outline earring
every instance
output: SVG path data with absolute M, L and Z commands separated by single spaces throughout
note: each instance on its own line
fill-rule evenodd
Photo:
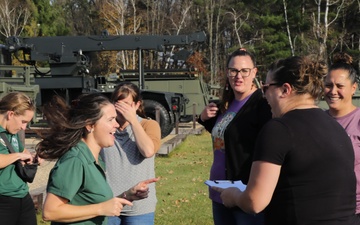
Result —
M 228 85 L 228 83 L 226 83 L 225 90 L 228 91 L 229 90 Z

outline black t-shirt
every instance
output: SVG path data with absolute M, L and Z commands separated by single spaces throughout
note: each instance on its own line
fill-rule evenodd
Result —
M 279 179 L 271 201 L 265 211 L 265 218 L 266 224 L 283 225 L 311 224 L 342 225 L 357 224 L 355 215 L 355 200 L 356 180 L 354 172 L 354 154 L 351 142 L 343 128 L 332 118 L 320 109 L 302 109 L 288 112 L 282 117 L 269 121 L 260 132 L 254 155 L 254 161 L 267 161 L 282 166 Z

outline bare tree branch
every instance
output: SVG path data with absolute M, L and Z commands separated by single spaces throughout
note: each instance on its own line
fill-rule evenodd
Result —
M 291 37 L 290 29 L 287 15 L 287 7 L 286 0 L 283 0 L 284 11 L 284 15 L 287 29 L 288 37 L 291 50 L 292 56 L 294 56 L 295 55 L 295 51 L 293 45 Z
M 241 39 L 240 34 L 239 32 L 241 28 L 244 24 L 249 18 L 250 13 L 247 13 L 246 17 L 243 21 L 241 17 L 242 15 L 243 14 L 237 15 L 237 11 L 233 8 L 231 8 L 232 10 L 232 12 L 227 12 L 224 14 L 228 14 L 232 15 L 232 16 L 234 20 L 233 27 L 234 25 L 234 30 L 238 40 L 239 46 L 239 48 L 242 48 L 243 46 Z M 239 24 L 238 26 L 238 22 L 239 20 Z
M 22 32 L 23 31 L 25 26 L 28 22 L 31 15 L 31 13 L 26 4 L 27 3 L 22 3 L 21 1 L 9 0 L 2 0 L 0 3 L 0 33 L 6 37 L 13 36 L 19 36 Z
M 342 10 L 344 2 L 344 0 L 342 0 L 341 4 L 339 4 L 341 5 L 337 7 L 337 10 L 336 15 L 332 21 L 328 23 L 325 23 L 325 26 L 329 27 L 338 17 L 341 10 Z M 329 6 L 331 6 L 339 2 L 339 0 L 335 1 L 332 3 L 330 3 L 330 0 L 327 0 L 326 15 L 325 19 L 326 18 L 327 21 L 327 16 L 329 8 Z

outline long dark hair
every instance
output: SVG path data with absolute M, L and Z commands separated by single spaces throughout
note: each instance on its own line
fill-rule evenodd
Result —
M 235 97 L 233 89 L 232 89 L 228 79 L 226 79 L 225 85 L 222 92 L 222 96 L 220 104 L 220 112 L 224 113 L 228 107 L 231 102 L 235 99 Z M 256 63 L 254 55 L 249 52 L 245 49 L 244 48 L 240 48 L 231 53 L 228 58 L 226 66 L 228 67 L 231 60 L 232 59 L 235 57 L 240 56 L 246 56 L 250 57 L 254 65 L 254 69 L 256 67 Z
M 25 94 L 20 92 L 11 92 L 1 98 L 0 103 L 0 114 L 2 114 L 8 111 L 14 111 L 15 115 L 24 115 L 25 111 L 27 110 L 31 111 L 35 111 L 35 105 L 33 100 Z
M 50 130 L 42 135 L 42 140 L 37 145 L 35 149 L 40 157 L 46 159 L 57 159 L 67 152 L 70 148 L 74 146 L 84 137 L 88 135 L 86 128 L 87 125 L 93 125 L 103 116 L 102 108 L 111 103 L 107 97 L 99 93 L 83 94 L 80 98 L 74 101 L 70 107 L 64 99 L 55 95 L 51 101 L 44 105 L 43 110 L 44 115 L 49 124 Z

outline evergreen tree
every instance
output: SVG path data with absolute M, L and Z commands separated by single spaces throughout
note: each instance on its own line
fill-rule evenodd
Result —
M 34 36 L 56 36 L 65 35 L 69 34 L 69 27 L 65 24 L 64 12 L 61 4 L 56 1 L 42 0 L 33 0 L 36 7 L 36 12 L 34 15 L 34 21 L 36 26 Z

